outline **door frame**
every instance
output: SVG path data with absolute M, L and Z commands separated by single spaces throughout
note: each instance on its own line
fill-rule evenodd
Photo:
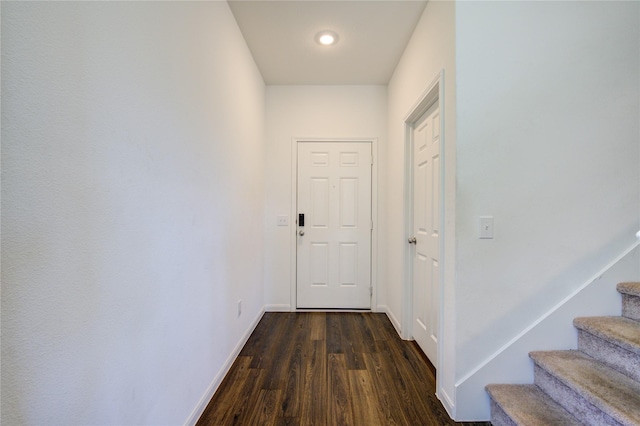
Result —
M 377 312 L 377 269 L 378 251 L 377 247 L 378 235 L 378 139 L 373 137 L 355 138 L 325 138 L 293 137 L 291 143 L 291 198 L 290 255 L 290 309 L 292 313 L 298 311 L 297 304 L 297 215 L 298 163 L 298 144 L 307 142 L 360 143 L 367 143 L 371 145 L 372 158 L 371 181 L 371 213 L 372 219 L 370 264 L 371 290 L 370 308 L 372 312 Z M 348 311 L 343 308 L 339 311 Z M 309 309 L 300 309 L 304 311 Z
M 428 109 L 437 103 L 440 111 L 440 223 L 439 260 L 440 264 L 438 314 L 438 337 L 437 346 L 438 368 L 441 369 L 444 362 L 442 340 L 444 328 L 444 274 L 446 260 L 444 256 L 445 226 L 445 211 L 444 207 L 445 185 L 445 159 L 444 94 L 444 70 L 441 70 L 432 81 L 405 117 L 404 122 L 405 156 L 404 214 L 405 234 L 403 298 L 402 338 L 408 340 L 412 338 L 413 332 L 413 268 L 412 249 L 407 240 L 413 233 L 413 217 L 414 213 L 413 192 L 413 127 L 416 123 Z M 440 376 L 436 373 L 436 380 Z

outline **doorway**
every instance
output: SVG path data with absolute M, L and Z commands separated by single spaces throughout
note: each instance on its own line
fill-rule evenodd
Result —
M 406 329 L 405 337 L 414 340 L 437 369 L 439 365 L 439 341 L 441 326 L 443 243 L 443 185 L 444 181 L 442 123 L 440 74 L 430 86 L 405 119 L 406 157 L 406 189 L 407 199 L 405 207 L 407 214 L 406 228 L 407 236 L 406 264 L 408 273 L 405 282 L 405 314 L 404 318 Z
M 372 212 L 372 173 L 373 153 L 371 141 L 299 141 L 296 145 L 296 236 L 296 309 L 371 309 L 373 292 L 371 267 L 373 219 Z

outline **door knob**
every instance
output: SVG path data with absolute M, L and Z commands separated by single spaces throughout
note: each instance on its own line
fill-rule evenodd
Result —
M 412 244 L 416 244 L 417 242 L 416 238 L 414 237 L 410 237 L 408 240 L 409 243 Z
M 304 236 L 305 232 L 304 234 L 304 230 L 300 230 L 299 233 L 300 236 Z

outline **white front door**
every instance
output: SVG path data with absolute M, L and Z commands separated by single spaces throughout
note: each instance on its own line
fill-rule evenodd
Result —
M 436 103 L 423 114 L 413 126 L 412 135 L 413 163 L 413 236 L 415 245 L 413 249 L 413 304 L 412 331 L 413 337 L 436 368 L 437 366 L 437 351 L 439 304 L 440 264 L 440 251 L 439 246 L 440 232 L 440 120 L 438 104 Z
M 297 201 L 297 308 L 317 308 L 370 309 L 371 305 L 371 157 L 371 142 L 298 142 Z M 301 222 L 301 215 L 304 215 L 304 227 Z

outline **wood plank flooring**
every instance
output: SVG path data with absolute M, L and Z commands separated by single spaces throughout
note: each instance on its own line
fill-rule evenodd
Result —
M 401 340 L 386 315 L 374 313 L 266 313 L 259 323 L 199 420 L 197 425 L 412 425 L 455 425 L 435 396 L 435 370 L 414 343 Z M 466 423 L 470 425 L 488 425 L 488 423 Z

